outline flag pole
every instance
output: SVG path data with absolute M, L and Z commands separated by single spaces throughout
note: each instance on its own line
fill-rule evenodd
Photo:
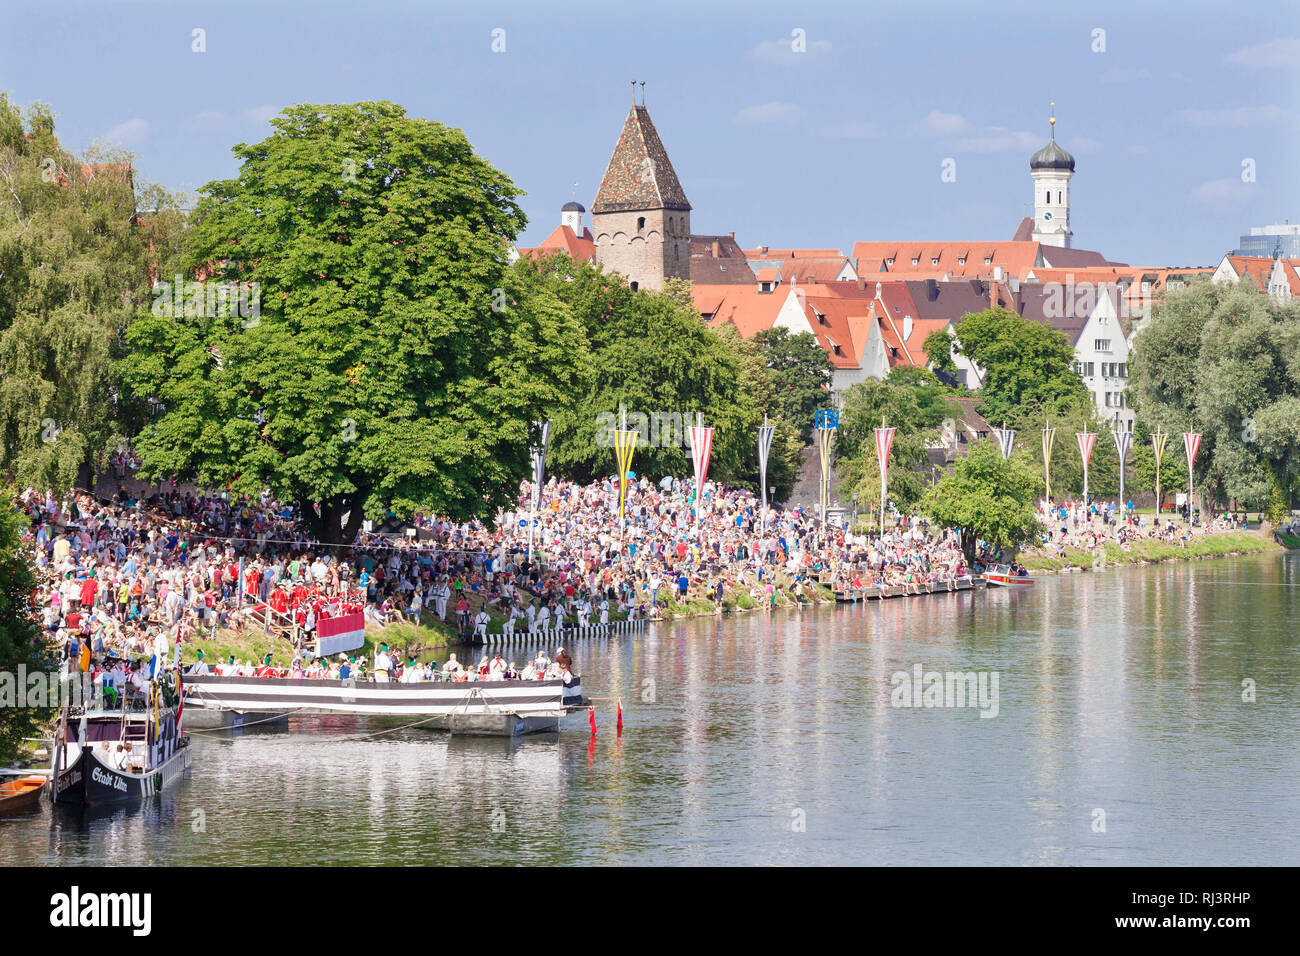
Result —
M 882 459 L 879 460 L 881 484 L 880 527 L 880 535 L 883 540 L 884 533 L 884 523 L 886 503 L 886 489 L 887 477 L 886 462 Z M 886 420 L 884 415 L 882 415 L 882 429 L 886 428 Z

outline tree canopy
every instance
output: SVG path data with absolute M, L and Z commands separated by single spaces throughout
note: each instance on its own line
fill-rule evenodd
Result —
M 586 331 L 554 297 L 525 288 L 506 268 L 507 245 L 525 224 L 514 183 L 475 154 L 460 130 L 408 116 L 394 103 L 289 107 L 271 122 L 275 133 L 258 144 L 235 146 L 239 176 L 204 186 L 187 249 L 186 266 L 208 281 L 160 292 L 151 310 L 137 317 L 128 334 L 133 353 L 123 366 L 135 395 L 159 402 L 164 410 L 135 436 L 148 478 L 177 474 L 208 487 L 225 485 L 251 494 L 265 488 L 293 503 L 322 541 L 351 540 L 364 518 L 424 509 L 462 519 L 489 514 L 512 498 L 516 480 L 527 473 L 530 423 L 585 388 Z M 213 282 L 241 306 L 213 307 Z M 183 298 L 182 315 L 170 305 Z
M 1000 307 L 966 315 L 954 328 L 958 342 L 957 351 L 984 369 L 979 412 L 991 422 L 1006 421 L 1016 428 L 1040 427 L 1047 418 L 1060 418 L 1083 405 L 1091 405 L 1090 396 L 1074 368 L 1074 352 L 1064 334 L 1043 323 L 1025 319 L 1013 312 Z
M 981 539 L 995 547 L 1013 549 L 1036 539 L 1040 529 L 1034 505 L 1037 478 L 1022 458 L 1003 459 L 997 445 L 991 441 L 980 441 L 973 445 L 968 455 L 955 463 L 953 473 L 944 476 L 924 495 L 921 508 L 944 527 L 959 529 L 963 549 L 969 561 L 974 562 L 976 542 Z
M 129 154 L 98 147 L 77 158 L 59 143 L 50 109 L 37 103 L 25 117 L 0 93 L 0 263 L 0 469 L 22 484 L 63 489 L 90 480 L 93 460 L 118 442 L 120 422 L 130 416 L 115 376 L 114 362 L 125 353 L 122 333 L 137 303 L 148 301 L 150 245 L 168 214 L 165 195 L 155 187 L 141 186 L 141 204 L 155 212 L 146 226 L 137 216 L 136 187 Z
M 1300 470 L 1300 305 L 1280 306 L 1249 287 L 1198 283 L 1159 302 L 1151 321 L 1137 334 L 1130 360 L 1131 386 L 1139 420 L 1150 430 L 1158 426 L 1171 434 L 1169 458 L 1184 458 L 1181 432 L 1192 431 L 1203 435 L 1195 466 L 1198 486 L 1243 503 L 1266 507 L 1273 521 L 1282 520 L 1290 506 L 1290 496 Z

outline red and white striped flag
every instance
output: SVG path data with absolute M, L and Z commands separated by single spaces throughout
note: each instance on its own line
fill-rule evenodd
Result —
M 711 451 L 711 447 L 714 431 L 713 427 L 706 427 L 700 425 L 688 427 L 696 485 L 696 496 L 695 509 L 698 522 L 702 513 L 703 501 L 703 488 L 707 473 Z
M 894 427 L 875 429 L 876 446 L 878 461 L 882 475 L 885 473 L 888 459 L 896 430 Z
M 1197 433 L 1184 433 L 1185 447 L 1187 456 L 1189 471 L 1190 472 L 1193 464 L 1198 452 L 1202 436 Z
M 363 612 L 355 613 L 319 620 L 317 624 L 317 657 L 327 657 L 334 654 L 357 649 L 363 646 L 365 639 L 365 621 Z
M 1088 470 L 1091 453 L 1095 442 L 1096 433 L 1076 433 L 1085 472 Z

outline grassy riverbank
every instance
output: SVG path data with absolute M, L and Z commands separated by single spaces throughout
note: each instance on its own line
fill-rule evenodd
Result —
M 1020 563 L 1033 573 L 1051 573 L 1070 568 L 1116 567 L 1227 556 L 1280 550 L 1284 547 L 1256 530 L 1218 533 L 1193 538 L 1186 547 L 1155 540 L 1141 540 L 1132 543 L 1127 551 L 1111 542 L 1104 543 L 1100 556 L 1083 549 L 1067 547 L 1060 557 L 1040 548 L 1026 549 L 1019 556 Z

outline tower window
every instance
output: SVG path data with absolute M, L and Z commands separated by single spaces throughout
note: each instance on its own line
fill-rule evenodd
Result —
M 1051 195 L 1049 190 L 1046 194 L 1045 199 L 1045 203 L 1051 204 Z
M 638 217 L 637 224 L 637 229 L 638 233 L 644 230 L 646 221 L 645 217 Z
M 1064 203 L 1063 202 L 1063 193 L 1062 191 L 1058 191 L 1058 204 Z
M 630 289 L 634 292 L 638 291 L 639 283 L 633 280 L 630 284 Z

